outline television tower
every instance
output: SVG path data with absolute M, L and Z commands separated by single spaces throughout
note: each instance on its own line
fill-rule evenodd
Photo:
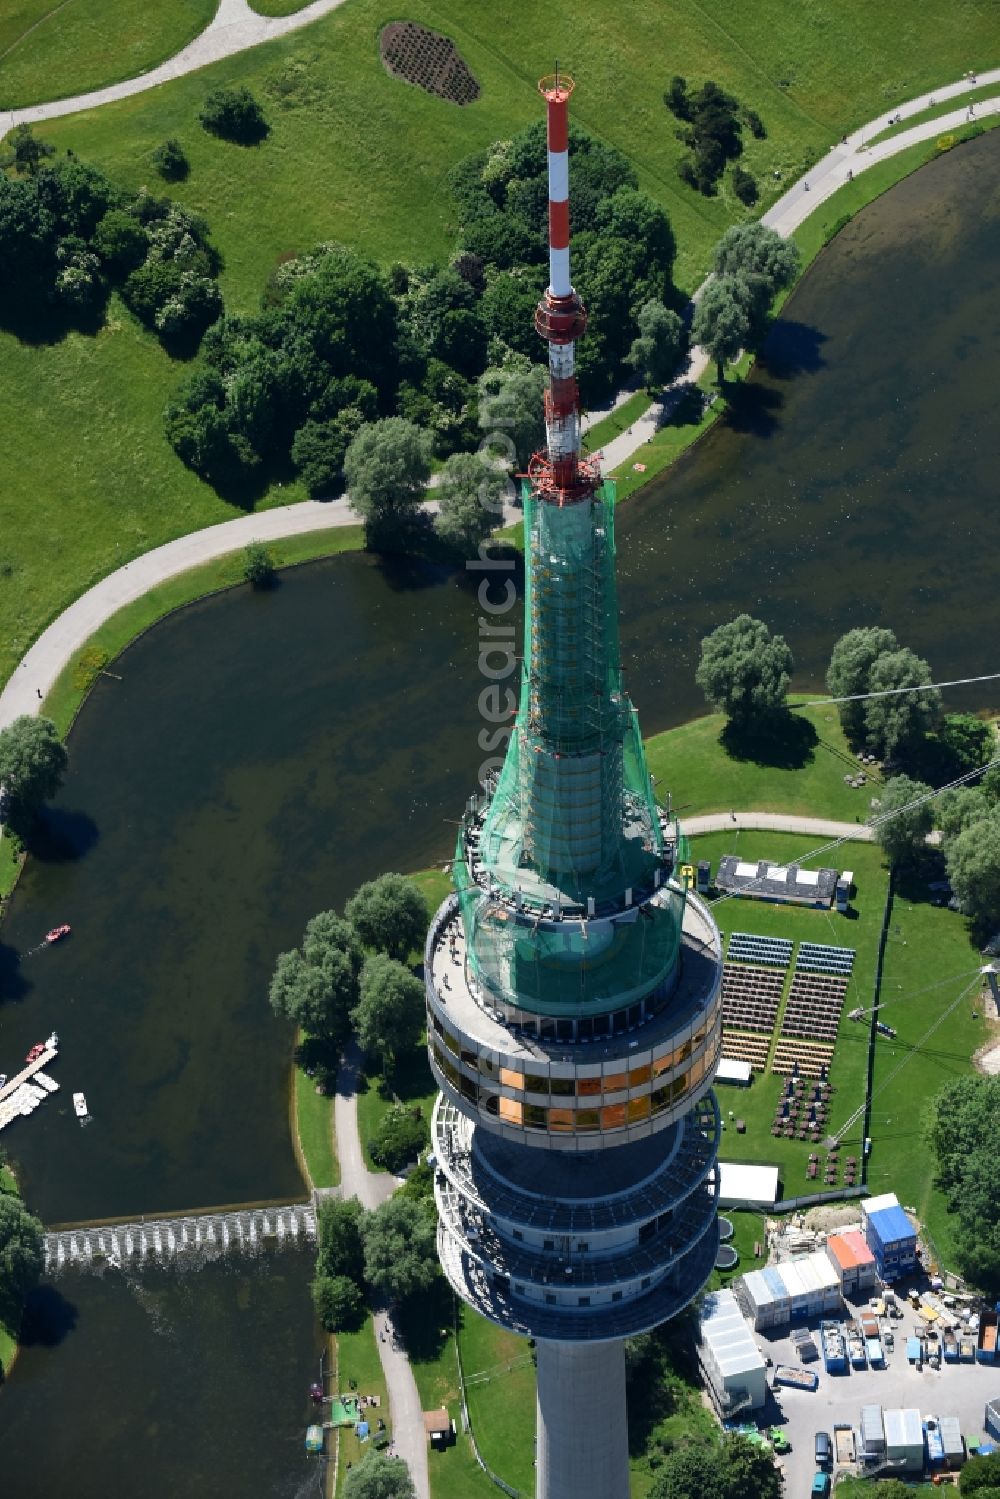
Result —
M 548 344 L 550 381 L 545 400 L 546 448 L 532 458 L 524 491 L 526 601 L 520 706 L 503 766 L 465 806 L 453 867 L 454 891 L 433 917 L 425 954 L 429 1057 L 440 1090 L 432 1121 L 439 1255 L 457 1295 L 494 1322 L 537 1340 L 537 1499 L 628 1499 L 624 1339 L 673 1318 L 701 1290 L 716 1261 L 719 1113 L 711 1088 L 721 1044 L 721 943 L 712 913 L 679 876 L 689 852 L 680 828 L 655 801 L 636 714 L 622 686 L 618 641 L 612 485 L 580 451 L 580 416 L 574 356 L 587 314 L 571 283 L 569 257 L 568 107 L 573 81 L 556 74 L 538 85 L 547 103 L 550 284 L 537 309 L 535 327 Z

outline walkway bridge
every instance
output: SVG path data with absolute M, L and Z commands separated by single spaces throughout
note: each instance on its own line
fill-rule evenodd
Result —
M 64 1268 L 138 1268 L 147 1262 L 161 1264 L 186 1257 L 204 1260 L 230 1252 L 254 1252 L 265 1247 L 295 1245 L 316 1239 L 316 1215 L 315 1202 L 235 1209 L 85 1226 L 71 1226 L 45 1234 L 44 1243 L 46 1273 L 53 1274 Z

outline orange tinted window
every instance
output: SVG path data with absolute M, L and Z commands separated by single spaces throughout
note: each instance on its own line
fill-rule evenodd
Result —
M 515 1070 L 503 1067 L 500 1068 L 500 1080 L 501 1084 L 511 1087 L 519 1091 L 523 1091 L 524 1087 L 524 1079 L 523 1074 Z
M 521 1125 L 523 1118 L 523 1107 L 520 1102 L 502 1096 L 499 1101 L 499 1114 L 501 1119 Z
M 584 1077 L 577 1079 L 577 1094 L 580 1096 L 592 1096 L 599 1095 L 601 1091 L 601 1082 L 600 1078 L 588 1078 Z
M 626 1113 L 624 1104 L 616 1104 L 603 1107 L 600 1112 L 602 1128 L 607 1129 L 624 1126 Z

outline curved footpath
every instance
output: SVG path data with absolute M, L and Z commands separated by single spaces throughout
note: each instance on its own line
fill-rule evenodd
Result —
M 421 1401 L 405 1349 L 397 1342 L 390 1313 L 380 1308 L 372 1314 L 377 1344 L 389 1395 L 392 1434 L 396 1452 L 406 1461 L 416 1489 L 417 1499 L 430 1499 L 426 1433 L 424 1428 Z M 338 1075 L 334 1111 L 335 1145 L 341 1172 L 341 1195 L 346 1198 L 357 1197 L 366 1209 L 372 1210 L 389 1198 L 401 1183 L 390 1174 L 369 1172 L 365 1164 L 358 1131 L 357 1098 L 362 1066 L 362 1052 L 353 1038 L 347 1049 Z
M 158 547 L 107 576 L 67 608 L 37 639 L 0 693 L 0 730 L 21 714 L 34 714 L 71 658 L 110 616 L 168 578 L 238 549 L 252 540 L 266 541 L 357 522 L 345 497 L 323 503 L 309 501 L 235 518 Z M 204 33 L 174 58 L 144 76 L 91 94 L 0 116 L 0 137 L 13 124 L 52 117 L 135 93 L 308 23 L 336 8 L 343 0 L 316 0 L 292 17 L 274 19 L 255 16 L 244 0 L 221 0 L 219 11 Z M 967 108 L 963 107 L 866 148 L 864 139 L 886 127 L 889 118 L 882 114 L 836 146 L 768 210 L 762 221 L 787 237 L 823 202 L 850 178 L 910 146 L 966 123 Z M 687 369 L 642 416 L 601 451 L 607 470 L 618 467 L 655 435 L 677 397 L 678 389 L 701 377 L 710 360 L 703 349 L 695 347 Z M 933 105 L 1000 81 L 1000 68 L 939 88 L 892 109 L 906 119 Z M 1000 114 L 999 98 L 977 103 L 978 117 Z
M 34 124 L 99 106 L 143 92 L 220 60 L 282 36 L 300 28 L 338 8 L 345 0 L 315 0 L 296 13 L 283 17 L 265 17 L 254 12 L 246 0 L 220 0 L 218 10 L 209 25 L 187 46 L 163 63 L 135 77 L 80 95 L 0 113 L 0 140 L 11 129 L 21 124 Z
M 776 831 L 835 839 L 870 842 L 874 841 L 873 829 L 865 824 L 786 814 L 735 810 L 680 818 L 683 831 L 689 837 L 716 832 L 736 830 L 757 830 Z

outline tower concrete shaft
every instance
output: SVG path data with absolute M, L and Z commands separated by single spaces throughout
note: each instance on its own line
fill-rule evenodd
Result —
M 586 313 L 570 279 L 568 105 L 573 81 L 559 76 L 541 82 L 547 110 L 550 283 L 534 318 L 549 353 L 545 449 L 532 458 L 525 495 L 526 611 L 520 706 L 504 765 L 464 807 L 453 868 L 455 891 L 434 916 L 425 951 L 429 1059 L 441 1091 L 432 1121 L 439 1255 L 455 1292 L 477 1312 L 538 1341 L 538 1499 L 626 1499 L 628 1484 L 623 1339 L 672 1318 L 702 1289 L 717 1254 L 719 1112 L 711 1088 L 721 1044 L 721 941 L 710 911 L 678 875 L 691 856 L 680 828 L 655 801 L 636 715 L 621 681 L 614 560 L 614 491 L 593 460 L 582 459 L 574 344 L 586 329 Z

